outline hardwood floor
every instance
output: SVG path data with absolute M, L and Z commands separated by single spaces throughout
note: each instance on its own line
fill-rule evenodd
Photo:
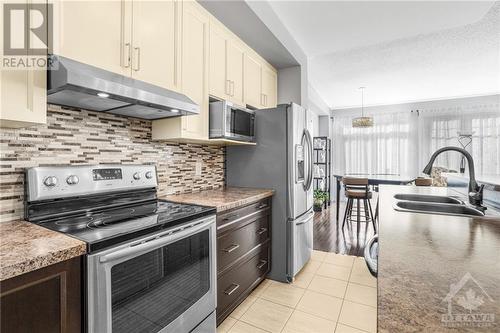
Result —
M 341 200 L 340 207 L 340 220 L 338 226 L 335 220 L 336 216 L 336 206 L 334 201 L 329 207 L 321 212 L 316 212 L 314 217 L 313 240 L 315 250 L 358 256 L 362 257 L 366 241 L 374 235 L 373 225 L 361 222 L 359 230 L 357 232 L 357 223 L 352 223 L 351 227 L 347 222 L 343 231 L 341 230 L 343 216 L 345 208 L 345 202 Z M 372 199 L 373 208 L 376 201 Z

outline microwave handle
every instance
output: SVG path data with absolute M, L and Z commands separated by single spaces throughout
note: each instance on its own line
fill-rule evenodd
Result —
M 197 224 L 182 228 L 178 228 L 174 230 L 167 232 L 162 235 L 158 235 L 145 240 L 143 242 L 131 244 L 127 247 L 111 253 L 104 255 L 99 258 L 100 263 L 112 262 L 125 257 L 135 256 L 139 253 L 142 254 L 161 247 L 178 240 L 197 233 L 202 230 L 207 228 L 213 223 L 213 219 L 211 217 L 208 221 L 206 220 Z

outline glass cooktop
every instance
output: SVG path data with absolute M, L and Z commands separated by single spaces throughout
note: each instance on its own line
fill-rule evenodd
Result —
M 38 224 L 47 228 L 70 235 L 87 243 L 88 252 L 94 251 L 157 231 L 194 220 L 201 217 L 215 213 L 215 208 L 202 206 L 176 203 L 160 200 L 139 204 L 107 209 L 54 219 L 39 222 Z

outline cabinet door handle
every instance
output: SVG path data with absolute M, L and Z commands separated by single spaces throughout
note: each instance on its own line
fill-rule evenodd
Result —
M 260 260 L 258 265 L 257 266 L 258 269 L 260 269 L 264 267 L 266 264 L 267 266 L 267 262 L 269 261 L 265 260 Z
M 230 80 L 226 80 L 225 91 L 225 92 L 227 95 L 231 95 L 230 90 L 230 82 L 231 82 Z
M 231 91 L 231 96 L 234 96 L 235 88 L 235 86 L 234 81 L 231 81 L 231 88 L 232 86 Z
M 240 247 L 240 245 L 238 244 L 232 244 L 232 245 L 222 250 L 225 251 L 223 252 L 230 253 L 234 251 Z
M 268 106 L 267 103 L 267 96 L 268 95 L 264 94 L 264 105 L 267 106 Z
M 140 48 L 138 47 L 134 47 L 134 51 L 136 52 L 136 68 L 135 66 L 134 71 L 139 71 L 140 69 Z
M 267 207 L 268 205 L 266 203 L 262 203 L 256 208 L 258 209 L 262 209 Z
M 124 68 L 128 68 L 130 67 L 131 57 L 131 47 L 130 43 L 125 43 L 124 46 L 124 50 L 122 56 L 122 65 Z
M 235 283 L 231 284 L 230 288 L 229 288 L 224 291 L 224 295 L 225 294 L 229 296 L 237 290 L 240 286 L 239 284 L 233 284 Z
M 264 233 L 269 229 L 263 227 L 257 230 L 257 234 L 260 235 Z
M 260 98 L 260 103 L 263 107 L 264 105 L 264 97 L 263 99 L 264 95 L 265 94 L 261 93 Z

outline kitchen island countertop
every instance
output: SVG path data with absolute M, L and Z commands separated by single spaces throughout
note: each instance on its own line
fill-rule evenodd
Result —
M 274 190 L 270 189 L 246 188 L 242 187 L 226 187 L 218 189 L 201 191 L 199 192 L 185 194 L 169 195 L 161 197 L 159 198 L 180 203 L 193 204 L 216 207 L 218 213 L 231 209 L 246 205 L 263 199 L 271 196 L 274 194 Z
M 500 328 L 500 216 L 472 217 L 436 215 L 396 211 L 393 207 L 395 200 L 393 196 L 398 193 L 414 193 L 461 196 L 461 194 L 447 188 L 403 186 L 380 186 L 380 212 L 378 278 L 378 332 L 498 332 Z M 482 327 L 472 326 L 468 323 L 461 321 L 457 315 L 469 315 L 472 314 L 494 315 L 481 318 L 482 322 L 471 325 L 487 325 Z
M 86 253 L 86 247 L 85 243 L 76 239 L 55 231 L 50 230 L 27 221 L 17 220 L 18 221 L 4 222 L 0 223 L 0 281 L 5 280 L 26 273 L 60 262 L 82 255 Z

